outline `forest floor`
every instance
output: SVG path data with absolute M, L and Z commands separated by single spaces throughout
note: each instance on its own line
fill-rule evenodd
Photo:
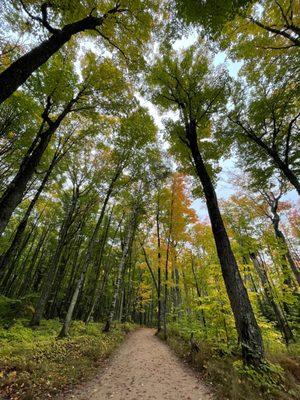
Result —
M 107 399 L 122 400 L 136 400 L 140 399 L 147 400 L 211 400 L 213 396 L 210 390 L 202 381 L 199 375 L 180 360 L 165 343 L 155 336 L 155 330 L 143 328 L 131 333 L 108 363 L 104 370 L 99 371 L 99 375 L 94 380 L 89 383 L 85 384 L 70 395 L 67 399 L 86 400 L 103 400 Z

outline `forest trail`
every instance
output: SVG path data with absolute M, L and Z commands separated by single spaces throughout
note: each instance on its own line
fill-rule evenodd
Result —
M 155 330 L 151 329 L 139 329 L 130 335 L 113 357 L 104 371 L 100 373 L 98 378 L 73 393 L 68 399 L 85 400 L 103 400 L 107 399 L 122 400 L 212 400 L 213 397 L 209 390 L 201 381 L 197 374 L 182 363 L 172 352 L 167 345 L 155 336 Z

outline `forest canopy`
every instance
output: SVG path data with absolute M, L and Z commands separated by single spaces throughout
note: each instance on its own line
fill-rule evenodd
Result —
M 263 382 L 258 390 L 260 394 L 271 393 L 274 399 L 296 399 L 299 393 L 295 378 L 286 365 L 294 365 L 299 372 L 299 308 L 300 262 L 299 250 L 300 140 L 300 3 L 294 0 L 231 0 L 221 1 L 181 0 L 164 1 L 148 0 L 2 0 L 0 7 L 0 342 L 5 346 L 7 335 L 16 327 L 33 330 L 56 321 L 55 338 L 72 338 L 72 328 L 83 321 L 86 327 L 98 322 L 103 335 L 113 330 L 117 322 L 140 324 L 157 328 L 158 335 L 167 340 L 173 337 L 191 347 L 191 354 L 202 346 L 217 357 L 226 357 L 238 372 L 255 381 L 259 372 Z M 8 361 L 0 361 L 1 378 L 8 376 L 11 366 Z M 27 382 L 16 398 L 26 398 Z M 276 351 L 284 353 L 282 364 L 273 355 Z M 9 397 L 11 388 L 7 380 L 2 386 Z

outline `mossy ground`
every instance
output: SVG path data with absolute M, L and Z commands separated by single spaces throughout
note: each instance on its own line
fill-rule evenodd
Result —
M 170 347 L 181 357 L 185 359 L 199 371 L 200 371 L 208 384 L 212 387 L 215 392 L 217 399 L 224 400 L 295 400 L 300 398 L 300 349 L 299 345 L 292 345 L 287 349 L 283 346 L 276 345 L 267 347 L 266 355 L 267 361 L 265 367 L 260 372 L 248 367 L 244 367 L 238 355 L 238 352 L 231 349 L 226 350 L 226 346 L 218 346 L 218 343 L 213 344 L 203 340 L 197 342 L 199 348 L 199 352 L 191 352 L 190 336 L 176 325 L 170 325 L 168 331 L 167 341 Z
M 109 356 L 114 349 L 123 341 L 125 334 L 134 329 L 134 325 L 128 324 L 121 324 L 116 326 L 107 334 L 102 333 L 102 323 L 90 323 L 87 327 L 83 322 L 73 321 L 70 337 L 58 341 L 57 336 L 61 328 L 61 323 L 56 320 L 42 321 L 41 326 L 37 328 L 28 328 L 28 320 L 18 319 L 11 327 L 0 327 L 0 399 L 19 400 L 41 400 L 55 398 L 61 391 L 93 376 L 102 361 Z

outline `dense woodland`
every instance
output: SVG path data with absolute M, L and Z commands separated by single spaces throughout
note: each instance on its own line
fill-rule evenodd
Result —
M 21 329 L 35 329 L 51 320 L 59 322 L 58 338 L 72 337 L 72 325 L 81 320 L 87 325 L 100 322 L 99 329 L 108 334 L 118 323 L 130 322 L 155 327 L 162 338 L 179 337 L 191 346 L 191 351 L 198 352 L 203 343 L 220 356 L 233 356 L 240 369 L 275 372 L 275 362 L 267 360 L 272 351 L 286 352 L 297 376 L 297 342 L 299 338 L 300 232 L 299 193 L 300 83 L 300 3 L 296 0 L 217 0 L 213 1 L 187 0 L 168 1 L 144 0 L 113 1 L 83 0 L 2 0 L 0 6 L 0 251 L 0 316 L 4 338 L 17 325 Z M 222 193 L 223 165 L 226 160 L 233 161 L 227 180 L 233 194 Z M 282 398 L 298 398 L 295 386 Z M 227 59 L 225 63 L 214 62 L 220 53 Z M 240 67 L 238 74 L 231 73 L 232 64 Z M 186 43 L 179 49 L 175 45 L 183 39 Z M 159 128 L 156 121 L 161 118 L 164 127 Z M 194 206 L 200 198 L 204 207 Z

